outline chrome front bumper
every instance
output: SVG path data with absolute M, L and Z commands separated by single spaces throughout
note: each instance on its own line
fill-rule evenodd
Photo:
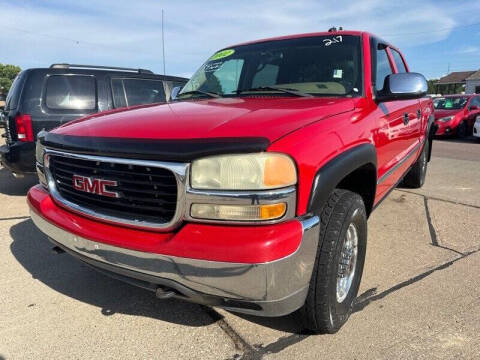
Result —
M 303 236 L 299 248 L 292 254 L 286 257 L 272 262 L 251 264 L 208 261 L 143 252 L 113 246 L 89 240 L 66 231 L 48 222 L 31 209 L 31 217 L 36 226 L 49 237 L 54 244 L 58 245 L 71 254 L 101 270 L 116 274 L 123 279 L 131 279 L 135 285 L 134 278 L 153 290 L 158 287 L 175 291 L 177 297 L 209 305 L 220 306 L 238 312 L 268 316 L 281 316 L 291 313 L 302 306 L 306 297 L 317 251 L 319 235 L 319 220 L 317 216 L 306 216 L 298 219 L 302 223 Z

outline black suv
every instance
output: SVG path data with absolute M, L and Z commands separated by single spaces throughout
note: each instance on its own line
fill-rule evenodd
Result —
M 85 115 L 112 109 L 152 103 L 162 103 L 170 100 L 174 88 L 183 86 L 188 79 L 155 74 L 149 70 L 85 65 L 55 64 L 47 68 L 26 69 L 18 74 L 7 96 L 4 110 L 0 114 L 0 121 L 7 131 L 2 136 L 6 138 L 6 145 L 0 147 L 0 159 L 3 165 L 17 176 L 35 172 L 35 148 L 36 134 L 44 129 L 48 131 L 60 125 Z

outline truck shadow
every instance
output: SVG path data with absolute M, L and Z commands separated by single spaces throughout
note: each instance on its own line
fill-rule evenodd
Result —
M 38 183 L 38 179 L 36 175 L 29 175 L 22 178 L 18 179 L 13 176 L 10 171 L 0 166 L 0 193 L 7 195 L 16 196 L 23 196 L 27 193 L 30 188 Z
M 45 235 L 38 230 L 30 219 L 14 224 L 10 229 L 10 235 L 13 240 L 10 249 L 13 255 L 24 268 L 36 279 L 58 292 L 80 301 L 100 308 L 103 315 L 108 316 L 118 313 L 137 316 L 143 316 L 178 324 L 196 327 L 209 325 L 216 321 L 202 311 L 200 306 L 179 300 L 159 300 L 155 298 L 154 294 L 146 290 L 129 285 L 101 274 L 67 254 L 56 254 L 51 250 L 52 246 Z
M 200 305 L 195 304 L 176 299 L 168 300 L 162 300 L 156 299 L 153 293 L 109 277 L 98 272 L 68 254 L 55 254 L 52 250 L 53 245 L 48 241 L 47 237 L 36 228 L 29 218 L 10 227 L 10 235 L 13 241 L 10 247 L 12 254 L 23 267 L 31 274 L 33 278 L 43 283 L 55 291 L 80 301 L 100 308 L 103 315 L 108 316 L 117 313 L 138 316 L 144 316 L 177 324 L 197 327 L 209 325 L 221 319 L 220 313 L 212 317 L 209 311 L 205 312 Z M 302 328 L 297 322 L 294 314 L 277 318 L 268 318 L 239 314 L 234 314 L 245 320 L 259 325 L 294 334 L 302 333 Z

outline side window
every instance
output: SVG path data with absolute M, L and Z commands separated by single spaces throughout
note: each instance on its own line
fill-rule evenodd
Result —
M 56 110 L 96 110 L 96 84 L 94 76 L 72 75 L 53 75 L 48 78 L 46 86 L 46 105 L 49 109 Z
M 396 65 L 398 72 L 399 73 L 403 73 L 407 72 L 405 65 L 400 54 L 395 50 L 391 48 L 390 49 L 390 50 L 393 56 L 394 61 Z
M 126 78 L 122 79 L 112 79 L 112 89 L 115 108 L 121 107 L 164 102 L 166 101 L 165 91 L 162 80 L 131 78 Z
M 24 73 L 22 72 L 16 76 L 6 97 L 5 102 L 6 100 L 5 109 L 8 110 L 12 110 L 16 108 L 18 104 L 20 96 L 22 86 L 22 78 L 24 77 Z
M 123 81 L 120 79 L 112 79 L 111 83 L 112 85 L 112 91 L 114 106 L 116 108 L 125 107 L 127 106 L 125 92 L 123 86 Z
M 376 70 L 375 87 L 378 92 L 383 88 L 385 77 L 392 74 L 392 70 L 387 53 L 385 49 L 379 49 L 376 54 L 377 62 L 376 66 Z

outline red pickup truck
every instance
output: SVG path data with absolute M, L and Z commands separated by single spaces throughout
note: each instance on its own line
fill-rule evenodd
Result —
M 30 189 L 28 196 L 32 219 L 57 247 L 108 274 L 153 291 L 160 298 L 176 298 L 261 316 L 280 316 L 296 311 L 304 326 L 315 331 L 334 333 L 348 320 L 361 281 L 367 242 L 367 217 L 401 180 L 406 186 L 419 187 L 424 183 L 434 130 L 432 101 L 425 97 L 427 85 L 423 75 L 409 72 L 406 62 L 397 48 L 366 32 L 333 31 L 289 36 L 250 42 L 225 48 L 211 56 L 192 77 L 172 103 L 106 112 L 76 120 L 47 133 L 40 133 L 36 153 L 40 184 Z

